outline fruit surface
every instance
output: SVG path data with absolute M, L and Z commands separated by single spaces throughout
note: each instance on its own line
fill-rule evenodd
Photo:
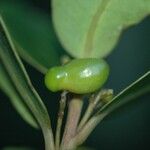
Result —
M 54 92 L 62 90 L 66 90 L 77 94 L 81 94 L 90 93 L 95 91 L 102 87 L 102 86 L 107 79 L 108 77 L 109 71 L 109 67 L 107 63 L 102 59 L 92 58 L 87 58 L 85 59 L 75 59 L 66 64 L 65 65 L 51 68 L 47 73 L 45 77 L 45 83 L 48 89 Z

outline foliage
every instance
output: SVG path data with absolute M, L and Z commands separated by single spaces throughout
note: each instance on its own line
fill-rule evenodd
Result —
M 150 72 L 149 70 L 138 79 L 118 94 L 113 97 L 113 90 L 110 89 L 102 90 L 98 93 L 88 94 L 88 105 L 84 115 L 80 117 L 84 98 L 83 95 L 72 95 L 69 102 L 67 119 L 62 140 L 60 144 L 61 127 L 67 99 L 66 92 L 62 93 L 60 103 L 60 109 L 58 113 L 56 132 L 56 146 L 54 143 L 54 139 L 51 125 L 51 121 L 47 109 L 39 95 L 34 88 L 30 80 L 27 72 L 20 58 L 21 57 L 41 72 L 45 74 L 48 68 L 60 64 L 61 54 L 64 54 L 64 49 L 74 57 L 80 58 L 93 57 L 106 57 L 113 49 L 117 42 L 122 30 L 141 21 L 145 17 L 150 14 L 150 1 L 144 0 L 122 0 L 124 1 L 114 0 L 111 1 L 107 0 L 94 0 L 92 1 L 88 0 L 84 1 L 64 0 L 65 1 L 52 0 L 52 11 L 54 26 L 47 15 L 40 11 L 29 7 L 26 4 L 20 3 L 16 5 L 0 2 L 0 88 L 9 98 L 14 107 L 26 122 L 35 128 L 41 128 L 44 136 L 46 150 L 53 150 L 55 146 L 64 149 L 72 149 L 82 144 L 97 125 L 99 123 L 109 114 L 126 103 L 132 100 L 136 100 L 140 96 L 147 93 L 150 93 Z M 53 28 L 55 28 L 63 49 L 56 36 Z M 5 148 L 8 149 L 18 149 L 16 148 Z M 81 86 L 80 88 L 85 88 Z M 18 148 L 19 150 L 23 148 Z

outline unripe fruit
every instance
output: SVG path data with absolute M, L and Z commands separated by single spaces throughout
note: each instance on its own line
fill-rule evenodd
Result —
M 102 87 L 102 86 L 107 79 L 108 77 L 109 71 L 109 67 L 107 63 L 102 59 L 92 58 L 87 58 L 85 59 L 75 59 L 66 64 L 65 65 L 51 68 L 47 73 L 45 77 L 45 83 L 48 89 L 54 92 L 62 90 L 66 90 L 77 94 L 81 94 L 90 93 L 95 91 Z

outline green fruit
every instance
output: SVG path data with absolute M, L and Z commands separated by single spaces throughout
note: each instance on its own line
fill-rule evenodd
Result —
M 84 59 L 75 59 L 69 62 L 69 63 L 62 66 L 54 67 L 50 69 L 47 73 L 45 77 L 45 83 L 48 89 L 54 92 L 62 90 L 66 90 L 77 94 L 81 94 L 90 93 L 95 91 L 102 87 L 102 86 L 107 79 L 109 72 L 109 67 L 107 63 L 102 59 L 92 58 L 88 58 Z

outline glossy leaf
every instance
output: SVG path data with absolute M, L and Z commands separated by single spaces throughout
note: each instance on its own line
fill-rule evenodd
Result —
M 150 0 L 61 0 L 52 0 L 53 15 L 53 19 L 55 28 L 60 40 L 62 44 L 65 48 L 72 56 L 77 57 L 103 57 L 107 55 L 112 51 L 118 40 L 121 33 L 124 29 L 141 21 L 145 17 L 150 14 Z
M 44 104 L 37 93 L 32 85 L 30 80 L 22 63 L 17 53 L 14 45 L 12 40 L 5 23 L 1 15 L 0 16 L 0 59 L 6 70 L 8 74 L 10 79 L 15 87 L 17 91 L 21 96 L 25 104 L 32 113 L 40 126 L 43 132 L 43 133 L 45 140 L 45 145 L 47 149 L 49 148 L 53 149 L 54 145 L 53 141 L 53 137 L 51 129 L 51 125 L 49 115 L 47 110 Z
M 45 73 L 47 69 L 54 65 L 59 64 L 59 53 L 61 53 L 62 49 L 58 41 L 54 32 L 52 24 L 50 20 L 50 16 L 28 5 L 24 3 L 14 4 L 9 2 L 9 3 L 0 2 L 0 12 L 2 12 L 3 16 L 4 19 L 14 40 L 18 50 L 23 58 L 29 63 L 35 67 L 42 72 Z
M 0 62 L 0 89 L 4 91 L 4 92 L 9 98 L 12 104 L 20 115 L 21 115 L 23 119 L 33 127 L 36 128 L 38 128 L 38 125 L 32 114 L 27 107 L 23 102 L 23 98 L 21 96 L 17 91 L 15 87 L 10 79 L 10 78 L 7 72 L 2 64 L 1 59 Z

